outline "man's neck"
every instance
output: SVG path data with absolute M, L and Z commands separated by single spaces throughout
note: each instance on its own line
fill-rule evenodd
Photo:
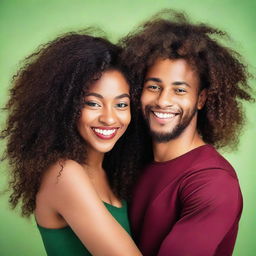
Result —
M 184 131 L 180 136 L 165 143 L 161 143 L 153 141 L 153 146 L 154 160 L 158 162 L 162 162 L 174 159 L 200 146 L 205 145 L 205 143 L 199 135 L 197 131 L 196 130 L 192 133 L 188 131 Z

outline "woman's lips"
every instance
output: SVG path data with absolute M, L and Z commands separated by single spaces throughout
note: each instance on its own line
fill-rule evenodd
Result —
M 102 139 L 111 139 L 116 135 L 118 128 L 119 127 L 92 127 L 92 129 L 95 135 Z

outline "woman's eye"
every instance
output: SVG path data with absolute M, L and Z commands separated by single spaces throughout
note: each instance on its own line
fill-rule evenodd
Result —
M 100 107 L 100 105 L 98 103 L 90 101 L 85 101 L 84 104 L 91 107 Z
M 119 108 L 124 108 L 128 106 L 128 104 L 123 102 L 122 103 L 118 103 L 117 106 Z

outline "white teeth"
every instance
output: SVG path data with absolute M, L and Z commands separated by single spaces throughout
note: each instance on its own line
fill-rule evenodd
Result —
M 166 113 L 154 112 L 153 112 L 158 118 L 165 119 L 171 118 L 175 116 L 175 114 Z
M 106 130 L 95 128 L 93 128 L 94 131 L 105 136 L 107 136 L 111 135 L 116 132 L 116 129 Z

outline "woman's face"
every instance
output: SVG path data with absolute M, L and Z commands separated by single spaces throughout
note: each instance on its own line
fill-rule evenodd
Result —
M 81 115 L 78 121 L 78 130 L 80 134 L 88 144 L 90 148 L 96 151 L 104 153 L 110 151 L 118 140 L 123 134 L 129 125 L 131 117 L 130 112 L 130 101 L 129 86 L 123 75 L 118 70 L 111 70 L 103 73 L 100 79 L 91 85 L 84 98 L 84 106 L 81 112 Z

